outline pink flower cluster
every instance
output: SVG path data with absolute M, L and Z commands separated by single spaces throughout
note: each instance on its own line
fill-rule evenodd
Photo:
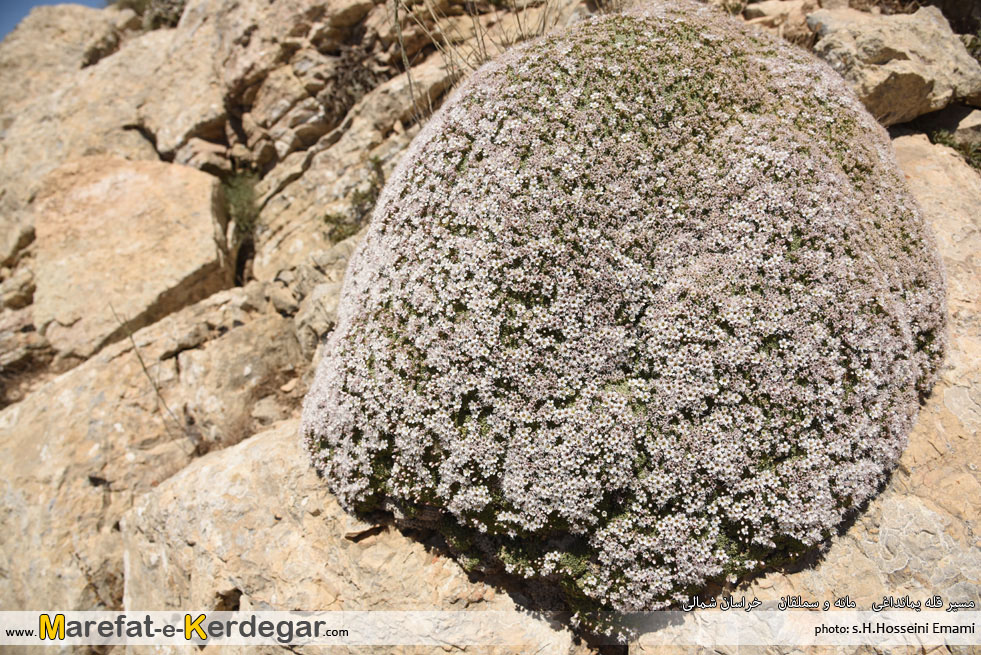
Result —
M 520 575 L 568 582 L 575 595 L 621 611 L 662 608 L 710 580 L 754 570 L 775 554 L 796 554 L 827 538 L 849 513 L 873 495 L 900 457 L 923 395 L 931 389 L 945 350 L 944 279 L 935 244 L 897 168 L 887 135 L 833 71 L 813 57 L 691 1 L 676 0 L 624 15 L 596 18 L 510 52 L 473 75 L 429 121 L 386 186 L 345 283 L 338 322 L 304 408 L 304 432 L 316 465 L 346 508 L 435 508 L 480 551 Z

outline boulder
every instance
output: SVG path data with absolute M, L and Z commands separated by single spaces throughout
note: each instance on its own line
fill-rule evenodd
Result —
M 68 609 L 114 609 L 122 606 L 123 563 L 118 519 L 138 499 L 203 453 L 229 446 L 252 434 L 258 422 L 251 417 L 253 405 L 266 398 L 267 413 L 291 415 L 304 389 L 282 392 L 282 386 L 305 366 L 289 320 L 274 314 L 259 283 L 224 291 L 166 318 L 105 349 L 83 364 L 41 385 L 21 401 L 0 411 L 0 523 L 0 566 L 5 580 L 0 589 L 0 610 L 22 610 L 49 607 Z
M 232 165 L 228 157 L 227 147 L 195 137 L 190 139 L 176 152 L 174 162 L 180 164 L 193 167 L 213 175 L 222 176 L 232 173 Z
M 234 447 L 205 456 L 142 497 L 121 523 L 127 575 L 124 603 L 126 611 L 228 608 L 230 598 L 240 610 L 518 610 L 514 600 L 486 582 L 470 580 L 459 566 L 389 526 L 368 524 L 343 512 L 309 464 L 298 433 L 298 421 L 286 421 Z M 538 652 L 557 654 L 587 652 L 566 629 L 526 612 L 517 617 L 516 643 L 534 644 Z M 411 652 L 443 652 L 440 648 L 419 649 Z M 521 647 L 493 652 L 529 652 Z M 377 652 L 405 652 L 401 649 L 384 648 Z
M 111 154 L 133 159 L 174 159 L 220 173 L 228 167 L 214 149 L 199 142 L 235 145 L 240 124 L 229 125 L 226 107 L 248 110 L 263 79 L 278 68 L 289 68 L 293 52 L 310 49 L 312 40 L 321 51 L 335 50 L 354 41 L 360 20 L 374 4 L 367 0 L 352 0 L 339 3 L 311 0 L 272 3 L 219 0 L 191 0 L 184 9 L 178 28 L 154 30 L 120 42 L 117 50 L 86 67 L 76 66 L 75 40 L 60 33 L 85 20 L 100 25 L 109 17 L 130 29 L 133 16 L 129 11 L 50 8 L 52 29 L 23 24 L 22 37 L 3 42 L 11 65 L 0 71 L 0 88 L 18 100 L 17 111 L 4 115 L 0 131 L 0 179 L 5 179 L 7 192 L 0 197 L 0 265 L 10 265 L 34 237 L 30 204 L 40 180 L 58 165 L 84 155 Z M 307 102 L 315 92 L 300 88 L 301 94 L 283 100 L 297 107 L 274 126 L 283 152 L 312 143 L 330 124 Z M 56 43 L 58 83 L 38 83 L 37 92 L 21 93 L 45 76 L 30 69 L 27 54 L 36 41 Z M 272 161 L 277 150 L 267 138 L 256 147 Z
M 19 266 L 11 274 L 0 282 L 0 308 L 20 309 L 30 304 L 33 300 L 35 286 L 33 273 L 28 266 Z
M 324 282 L 315 286 L 309 296 L 305 298 L 295 319 L 295 330 L 305 356 L 312 360 L 327 334 L 333 329 L 336 323 L 338 303 L 342 286 L 340 282 Z
M 47 367 L 53 356 L 50 346 L 44 337 L 38 334 L 33 324 L 32 311 L 30 307 L 19 309 L 0 311 L 0 408 L 21 399 L 35 382 L 38 375 Z
M 813 49 L 847 79 L 870 112 L 884 125 L 903 123 L 923 114 L 938 110 L 957 100 L 973 105 L 981 105 L 981 65 L 967 51 L 962 42 L 952 31 L 939 9 L 932 7 L 923 7 L 913 14 L 879 15 L 848 9 L 821 10 L 809 15 L 806 22 L 819 38 Z
M 173 30 L 161 30 L 149 34 L 164 34 L 154 62 L 149 62 L 134 99 L 137 113 L 137 124 L 152 136 L 155 148 L 165 158 L 169 159 L 193 137 L 215 142 L 224 138 L 227 117 L 225 106 L 225 87 L 218 63 L 224 38 L 215 21 L 203 21 L 195 24 Z
M 158 30 L 128 39 L 112 54 L 45 87 L 49 92 L 18 103 L 16 113 L 6 116 L 0 138 L 0 179 L 5 179 L 7 193 L 0 196 L 0 264 L 9 264 L 34 237 L 32 217 L 29 207 L 44 176 L 62 163 L 84 156 L 108 154 L 135 160 L 156 160 L 162 156 L 170 158 L 193 137 L 213 140 L 224 137 L 225 109 L 219 73 L 215 67 L 217 40 L 215 25 L 208 23 L 192 31 Z M 14 69 L 0 89 L 18 88 L 33 77 L 29 69 Z
M 218 180 L 192 168 L 158 162 L 140 162 L 103 156 L 78 159 L 57 169 L 45 181 L 34 208 L 37 243 L 34 322 L 62 357 L 84 359 L 111 342 L 233 283 L 233 271 L 225 241 L 227 216 Z
M 17 107 L 27 101 L 51 92 L 65 84 L 82 68 L 93 64 L 118 49 L 124 37 L 135 33 L 139 23 L 135 13 L 130 9 L 119 10 L 112 8 L 101 10 L 74 4 L 58 6 L 36 6 L 0 43 L 0 130 Z
M 108 154 L 133 160 L 155 160 L 159 158 L 152 138 L 137 127 L 140 121 L 137 111 L 140 94 L 146 87 L 143 82 L 133 83 L 133 71 L 154 70 L 171 35 L 165 31 L 157 31 L 127 41 L 117 53 L 81 70 L 52 92 L 21 104 L 10 122 L 0 135 L 0 178 L 5 180 L 5 193 L 0 196 L 0 264 L 10 264 L 34 238 L 34 225 L 30 205 L 46 175 L 63 163 L 84 156 Z M 131 80 L 123 85 L 118 80 Z
M 192 418 L 198 443 L 208 447 L 197 446 L 199 452 L 237 442 L 253 432 L 250 418 L 255 418 L 253 404 L 263 402 L 267 414 L 275 414 L 282 405 L 278 398 L 280 387 L 305 369 L 305 362 L 296 339 L 291 333 L 289 320 L 274 313 L 257 318 L 244 328 L 231 331 L 212 347 L 189 349 L 178 354 L 179 383 L 184 390 L 183 412 Z

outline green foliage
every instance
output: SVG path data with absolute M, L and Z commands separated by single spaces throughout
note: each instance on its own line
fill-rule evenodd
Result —
M 965 39 L 968 52 L 981 64 L 981 29 L 979 29 L 976 34 L 967 36 Z
M 981 172 L 981 145 L 967 143 L 956 140 L 953 134 L 946 130 L 938 130 L 928 135 L 932 143 L 948 146 L 958 152 L 968 164 Z
M 235 237 L 237 244 L 251 242 L 257 222 L 258 214 L 258 208 L 256 200 L 255 187 L 259 178 L 255 172 L 246 170 L 247 171 L 236 171 L 222 180 L 222 187 L 227 203 L 229 217 L 235 226 Z

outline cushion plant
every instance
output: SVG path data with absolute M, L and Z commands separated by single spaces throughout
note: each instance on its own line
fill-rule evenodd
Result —
M 381 194 L 366 236 L 350 265 L 333 334 L 304 407 L 304 433 L 316 465 L 345 508 L 362 511 L 387 509 L 439 529 L 464 563 L 551 582 L 561 588 L 571 606 L 622 610 L 661 609 L 725 576 L 741 575 L 826 541 L 847 516 L 875 493 L 902 453 L 922 396 L 934 383 L 945 348 L 944 282 L 936 246 L 898 170 L 887 135 L 834 72 L 809 54 L 736 22 L 706 6 L 679 0 L 587 21 L 517 48 L 481 68 L 457 89 L 416 138 Z

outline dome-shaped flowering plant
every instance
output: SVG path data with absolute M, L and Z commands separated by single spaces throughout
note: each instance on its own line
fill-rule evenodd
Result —
M 559 586 L 572 606 L 635 610 L 663 608 L 710 583 L 801 552 L 829 537 L 850 512 L 873 495 L 901 455 L 922 395 L 931 390 L 945 347 L 944 282 L 936 247 L 896 164 L 887 135 L 832 70 L 810 55 L 695 3 L 678 0 L 626 14 L 596 18 L 515 49 L 479 70 L 453 94 L 419 134 L 382 193 L 370 227 L 349 268 L 337 322 L 304 409 L 304 433 L 317 467 L 344 506 L 354 510 L 391 509 L 439 528 L 465 564 L 492 567 Z

